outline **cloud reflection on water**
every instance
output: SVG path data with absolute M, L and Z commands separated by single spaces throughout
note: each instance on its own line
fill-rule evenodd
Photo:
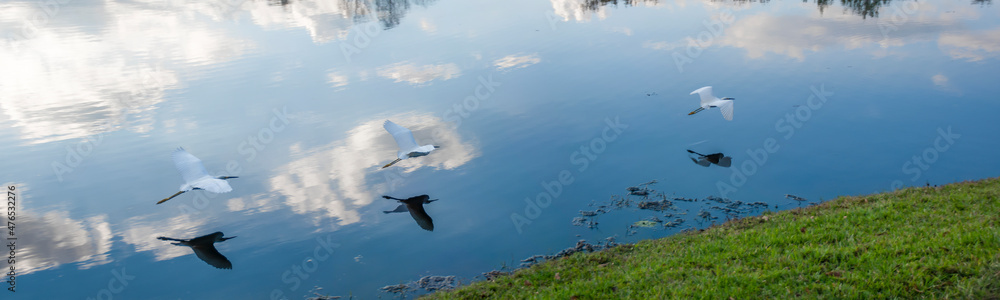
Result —
M 902 3 L 880 6 L 886 12 L 871 22 L 859 22 L 860 14 L 824 14 L 820 12 L 810 14 L 788 15 L 765 12 L 737 16 L 735 22 L 726 26 L 717 39 L 705 47 L 727 46 L 746 50 L 748 58 L 761 58 L 770 53 L 803 61 L 811 53 L 833 50 L 860 50 L 870 52 L 873 57 L 885 57 L 893 49 L 924 42 L 937 42 L 939 47 L 953 58 L 976 61 L 997 56 L 1000 51 L 1000 29 L 971 31 L 963 24 L 964 20 L 978 18 L 978 12 L 966 4 L 956 3 L 941 7 L 929 4 L 921 4 L 907 8 L 908 14 L 901 16 L 892 15 L 900 5 L 909 5 Z M 649 40 L 644 42 L 643 47 L 663 51 L 683 51 L 690 45 L 699 43 L 688 38 L 664 41 Z
M 63 210 L 55 210 L 39 213 L 23 210 L 18 212 L 18 221 L 19 234 L 17 242 L 17 271 L 19 275 L 24 275 L 39 271 L 56 268 L 63 264 L 76 263 L 79 269 L 86 269 L 98 265 L 110 263 L 109 253 L 111 246 L 112 231 L 106 215 L 98 215 L 79 220 L 71 218 L 68 212 Z
M 17 40 L 8 40 L 0 45 L 0 91 L 0 109 L 13 123 L 27 143 L 43 143 L 76 138 L 123 129 L 139 132 L 149 132 L 153 127 L 152 111 L 163 100 L 167 90 L 179 87 L 178 73 L 177 64 L 198 65 L 222 62 L 241 55 L 252 46 L 218 30 L 210 29 L 206 23 L 184 12 L 138 3 L 108 2 L 96 9 L 107 19 L 106 27 L 99 31 L 62 24 L 78 18 L 95 17 L 64 9 L 55 16 L 62 22 L 39 26 L 33 35 Z M 0 22 L 7 29 L 0 32 L 8 35 L 22 26 L 20 17 L 5 15 Z M 41 7 L 36 5 L 15 6 L 23 15 L 40 14 Z
M 135 252 L 152 251 L 155 261 L 166 260 L 193 253 L 188 249 L 174 246 L 154 238 L 158 236 L 193 236 L 200 233 L 200 229 L 206 225 L 208 219 L 203 216 L 184 214 L 179 214 L 164 220 L 151 220 L 146 216 L 131 217 L 122 222 L 127 229 L 122 233 L 123 241 L 135 247 Z
M 419 66 L 412 63 L 398 63 L 381 67 L 377 71 L 377 75 L 388 79 L 392 79 L 396 82 L 406 82 L 415 85 L 421 85 L 437 79 L 448 80 L 460 76 L 461 72 L 458 66 L 454 63 L 431 65 L 425 65 Z
M 248 8 L 254 23 L 266 28 L 303 28 L 309 32 L 314 43 L 322 43 L 346 39 L 350 30 L 354 24 L 374 21 L 378 21 L 385 30 L 397 26 L 413 5 L 428 6 L 437 0 L 379 0 L 375 1 L 355 0 L 338 0 L 330 1 L 302 0 L 283 2 L 261 1 L 252 1 Z
M 938 45 L 953 58 L 958 59 L 965 59 L 969 61 L 980 61 L 987 58 L 991 58 L 1000 55 L 1000 29 L 986 30 L 956 33 L 954 32 L 943 33 L 938 40 Z
M 419 144 L 442 145 L 430 155 L 403 161 L 388 169 L 379 171 L 378 167 L 395 158 L 398 148 L 393 139 L 381 126 L 386 118 L 369 120 L 349 130 L 345 139 L 310 149 L 303 149 L 299 143 L 290 147 L 290 155 L 298 158 L 276 170 L 277 174 L 269 179 L 272 197 L 256 197 L 254 202 L 241 200 L 229 203 L 230 210 L 241 211 L 270 205 L 279 200 L 297 214 L 310 215 L 317 213 L 312 221 L 317 222 L 323 218 L 335 218 L 339 227 L 361 221 L 358 209 L 372 203 L 380 195 L 395 188 L 393 178 L 402 178 L 415 171 L 424 168 L 447 170 L 456 169 L 480 155 L 475 146 L 460 136 L 451 123 L 446 123 L 440 118 L 427 113 L 405 113 L 391 116 L 387 118 L 412 130 Z

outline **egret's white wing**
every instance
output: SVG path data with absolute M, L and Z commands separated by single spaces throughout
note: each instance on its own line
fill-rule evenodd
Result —
M 407 153 L 413 150 L 420 146 L 418 146 L 412 133 L 409 129 L 403 127 L 396 124 L 388 120 L 384 123 L 383 127 L 392 135 L 400 149 L 401 152 Z
M 179 148 L 171 154 L 176 167 L 181 174 L 186 183 L 193 183 L 205 177 L 209 177 L 209 174 L 202 164 L 201 160 L 187 152 L 183 148 Z
M 730 100 L 721 100 L 719 106 L 723 115 L 726 120 L 732 121 L 733 117 L 734 109 L 734 101 Z
M 712 87 L 710 86 L 706 86 L 701 88 L 700 88 L 690 93 L 692 95 L 697 93 L 700 96 L 701 104 L 704 105 L 712 102 L 716 100 L 712 92 Z
M 232 191 L 232 188 L 226 180 L 208 177 L 201 178 L 203 179 L 190 183 L 191 187 L 195 188 L 199 188 L 213 193 L 226 193 Z

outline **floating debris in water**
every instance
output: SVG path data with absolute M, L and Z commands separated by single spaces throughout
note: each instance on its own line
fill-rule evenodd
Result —
M 643 196 L 647 196 L 649 195 L 649 191 L 647 190 L 637 190 L 635 191 L 631 191 L 630 190 L 629 195 Z
M 722 211 L 727 213 L 728 214 L 741 214 L 746 212 L 739 210 L 727 207 L 713 206 L 708 208 Z M 701 214 L 698 215 L 701 216 Z M 703 212 L 706 213 L 708 212 Z
M 717 219 L 717 217 L 712 216 L 711 213 L 706 210 L 702 209 L 698 214 L 697 216 L 702 218 L 705 219 Z
M 671 222 L 652 218 L 627 224 L 625 230 L 625 236 L 631 236 L 639 232 L 635 229 L 642 228 L 656 227 L 645 221 L 653 222 L 666 228 L 678 227 L 686 221 L 697 221 L 700 227 L 706 224 L 702 222 L 708 221 L 714 224 L 714 220 L 722 218 L 728 220 L 741 218 L 760 211 L 760 209 L 771 207 L 765 202 L 745 202 L 717 196 L 708 196 L 702 199 L 696 198 L 677 197 L 673 195 L 668 195 L 649 187 L 657 182 L 654 180 L 649 182 L 626 188 L 627 193 L 623 195 L 611 195 L 606 203 L 591 202 L 588 206 L 598 208 L 591 211 L 580 210 L 580 214 L 585 217 L 577 217 L 572 220 L 573 225 L 578 226 L 588 225 L 591 229 L 597 229 L 597 222 L 592 220 L 597 216 L 615 210 L 621 210 L 627 208 L 635 208 L 663 213 L 662 217 Z M 681 215 L 687 215 L 689 210 L 700 209 L 696 217 L 680 218 Z M 713 215 L 713 211 L 720 211 L 721 215 L 717 213 Z M 692 204 L 680 203 L 687 202 Z
M 459 284 L 459 282 L 455 276 L 436 276 L 432 275 L 423 277 L 415 281 L 403 284 L 389 285 L 380 288 L 381 291 L 394 294 L 399 294 L 405 297 L 405 293 L 416 291 L 422 289 L 428 292 L 434 292 L 440 290 L 450 290 L 456 288 Z
M 399 284 L 395 285 L 388 285 L 381 288 L 379 289 L 385 292 L 395 294 L 404 294 L 408 292 L 415 291 L 415 289 L 411 287 L 407 284 Z
M 650 228 L 655 226 L 659 224 L 656 222 L 645 220 L 641 220 L 643 221 L 638 221 L 633 224 L 634 227 L 643 227 Z
M 788 194 L 787 195 L 786 193 L 785 198 L 791 199 L 797 201 L 806 201 L 807 199 L 794 195 Z
M 500 277 L 506 276 L 512 273 L 497 270 L 493 270 L 485 273 L 482 273 L 482 276 L 488 281 L 492 281 Z
M 713 196 L 709 196 L 704 199 L 707 201 L 711 201 L 721 203 L 728 203 L 731 201 L 727 198 L 725 198 Z
M 458 281 L 455 276 L 425 276 L 416 281 L 417 287 L 423 289 L 427 291 L 432 292 L 439 290 L 449 290 L 453 289 L 458 286 Z
M 322 291 L 322 287 L 317 286 L 313 286 L 315 287 L 312 290 L 308 291 L 316 296 L 313 297 L 306 297 L 306 300 L 327 300 L 340 299 L 341 297 L 342 296 L 337 296 L 325 295 L 318 293 Z
M 593 252 L 615 247 L 619 245 L 619 244 L 615 242 L 615 238 L 613 236 L 605 239 L 605 243 L 592 244 L 584 240 L 579 240 L 574 247 L 564 249 L 553 255 L 534 255 L 525 259 L 521 260 L 521 268 L 529 267 L 535 264 L 550 260 L 565 257 L 580 252 Z
M 644 209 L 648 210 L 661 211 L 673 209 L 673 203 L 668 200 L 661 200 L 659 201 L 644 201 L 639 203 L 638 206 L 639 209 Z
M 677 218 L 672 221 L 668 222 L 665 222 L 663 226 L 666 228 L 671 228 L 676 227 L 682 224 L 685 220 L 681 218 Z
M 614 209 L 619 209 L 627 207 L 630 207 L 633 202 L 633 201 L 625 197 L 611 196 L 610 201 L 610 206 L 616 208 Z
M 521 260 L 521 266 L 524 267 L 539 263 L 545 260 L 548 257 L 545 255 L 534 255 L 527 258 Z
M 651 195 L 652 190 L 647 187 L 658 182 L 655 179 L 650 181 L 639 185 L 640 186 L 636 186 L 625 188 L 629 192 L 628 195 L 642 196 L 645 197 Z
M 580 226 L 587 225 L 589 229 L 590 228 L 593 229 L 597 228 L 598 222 L 597 222 L 593 220 L 588 220 L 587 218 L 583 217 L 575 217 L 572 222 L 572 225 L 576 226 Z

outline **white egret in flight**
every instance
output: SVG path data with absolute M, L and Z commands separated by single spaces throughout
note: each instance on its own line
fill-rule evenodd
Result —
M 382 211 L 386 213 L 409 211 L 411 216 L 421 228 L 429 231 L 433 231 L 434 227 L 432 219 L 423 208 L 423 205 L 438 200 L 436 199 L 429 199 L 429 195 L 421 195 L 404 199 L 395 198 L 390 196 L 381 196 L 386 199 L 395 200 L 403 203 L 393 211 Z
M 689 93 L 692 95 L 696 93 L 700 95 L 700 107 L 687 115 L 692 115 L 706 109 L 714 107 L 719 107 L 725 119 L 731 121 L 733 118 L 733 102 L 734 98 L 718 98 L 713 95 L 711 86 L 706 86 Z
M 416 157 L 428 155 L 432 151 L 439 147 L 438 146 L 428 145 L 419 146 L 410 130 L 387 120 L 383 126 L 394 138 L 399 148 L 397 155 L 397 159 L 383 166 L 382 168 L 386 168 L 402 160 L 412 157 Z
M 157 239 L 168 241 L 177 241 L 177 243 L 171 243 L 174 245 L 191 247 L 198 258 L 215 267 L 221 269 L 232 269 L 232 263 L 214 247 L 214 243 L 218 242 L 222 242 L 236 237 L 222 237 L 225 235 L 221 232 L 214 233 L 190 239 L 179 239 L 163 237 L 158 237 Z
M 201 189 L 215 193 L 226 193 L 233 190 L 226 180 L 230 178 L 239 178 L 236 176 L 222 176 L 214 177 L 210 176 L 200 160 L 186 151 L 182 148 L 179 148 L 171 154 L 176 167 L 181 174 L 185 183 L 179 187 L 180 191 L 156 203 L 159 204 L 169 200 L 185 192 L 192 190 Z

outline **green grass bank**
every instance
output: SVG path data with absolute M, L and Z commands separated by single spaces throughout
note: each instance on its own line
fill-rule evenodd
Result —
M 842 197 L 818 205 L 735 220 L 697 232 L 690 232 L 593 253 L 582 253 L 537 265 L 491 281 L 482 281 L 450 291 L 427 295 L 431 299 L 472 298 L 533 299 L 698 298 L 722 299 L 787 298 L 899 298 L 904 299 L 923 298 L 1000 299 L 1000 178 L 958 183 L 938 187 L 909 188 L 893 192 L 864 196 Z

